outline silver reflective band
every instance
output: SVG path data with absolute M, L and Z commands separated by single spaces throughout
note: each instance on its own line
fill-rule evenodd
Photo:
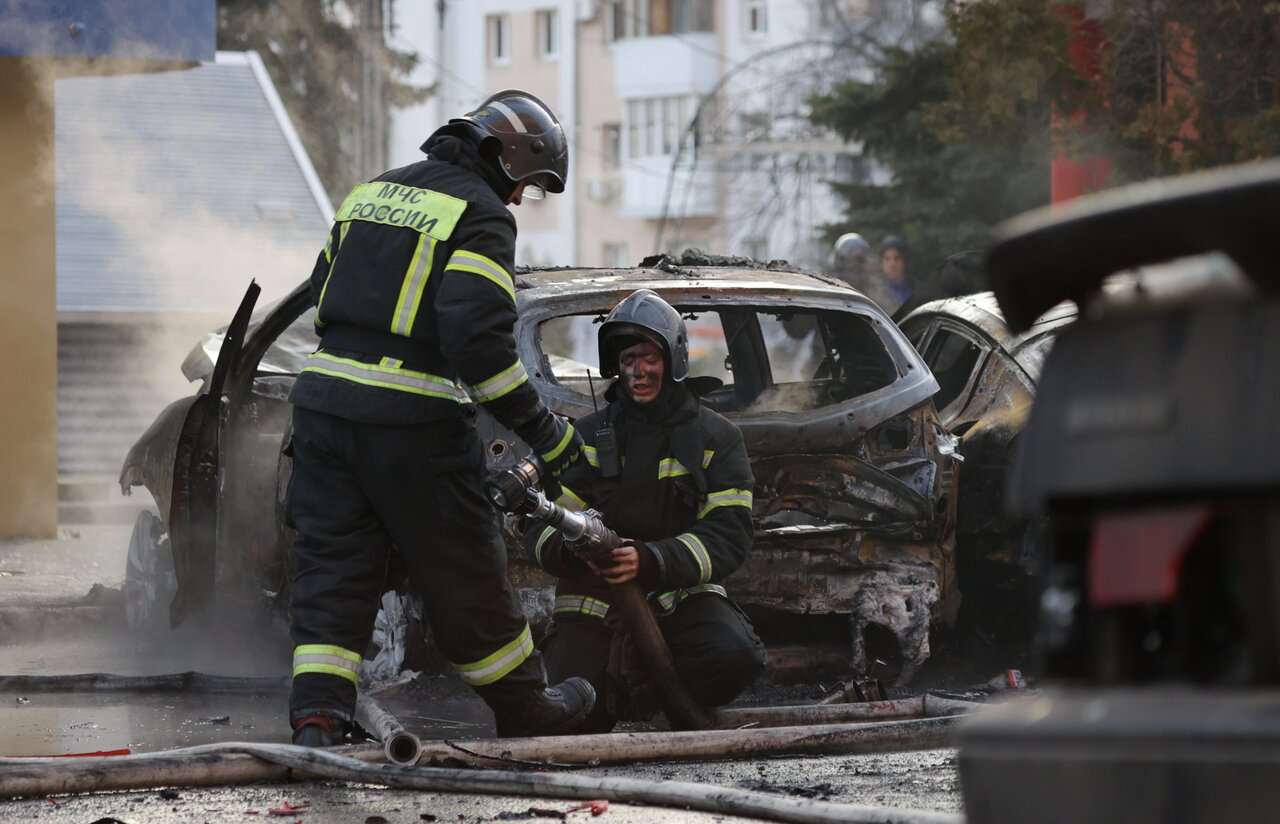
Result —
M 321 351 L 313 354 L 306 361 L 302 371 L 316 373 L 349 380 L 366 385 L 381 387 L 464 403 L 470 402 L 468 396 L 454 383 L 444 378 L 423 373 L 342 358 Z
M 528 380 L 527 372 L 519 360 L 514 365 L 472 388 L 472 397 L 479 402 L 488 402 L 502 397 Z
M 711 580 L 712 564 L 708 551 L 702 541 L 695 535 L 691 533 L 684 533 L 677 536 L 677 540 L 681 542 L 689 551 L 699 568 L 699 583 L 706 583 Z
M 527 129 L 516 113 L 509 107 L 499 101 L 494 100 L 489 102 L 489 106 L 497 110 L 506 117 L 511 124 L 514 130 L 520 133 L 527 133 Z
M 691 595 L 707 592 L 714 593 L 727 598 L 727 592 L 723 586 L 716 584 L 701 584 L 660 594 L 656 599 L 659 606 L 663 613 L 669 613 L 680 603 Z
M 609 607 L 608 603 L 594 597 L 579 595 L 558 595 L 555 599 L 554 613 L 563 613 L 581 614 L 602 619 L 606 617 Z
M 416 314 L 420 304 L 434 255 L 436 240 L 428 235 L 423 234 L 420 238 L 410 265 L 408 275 L 403 282 L 391 328 L 393 333 L 407 337 L 411 334 Z

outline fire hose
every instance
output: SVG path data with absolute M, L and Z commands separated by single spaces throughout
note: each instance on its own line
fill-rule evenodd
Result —
M 703 730 L 714 728 L 717 724 L 714 712 L 700 705 L 688 691 L 675 669 L 670 651 L 638 582 L 634 580 L 619 584 L 611 584 L 611 601 L 618 609 L 640 653 L 662 695 L 664 709 L 673 724 L 686 728 Z M 495 507 L 504 512 L 524 515 L 558 529 L 568 542 L 587 554 L 620 546 L 624 543 L 617 534 L 604 524 L 599 514 L 592 510 L 574 512 L 549 500 L 536 487 L 540 478 L 539 466 L 531 459 L 526 459 L 513 468 L 496 473 L 485 485 L 486 493 Z
M 384 754 L 390 763 L 401 765 L 416 764 L 423 751 L 421 740 L 415 735 L 407 731 L 395 717 L 384 709 L 373 699 L 362 694 L 357 697 L 355 719 L 358 724 L 384 744 Z

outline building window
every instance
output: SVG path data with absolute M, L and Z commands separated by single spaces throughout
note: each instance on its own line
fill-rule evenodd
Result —
M 619 169 L 621 165 L 621 155 L 622 149 L 621 140 L 622 128 L 620 124 L 613 123 L 602 125 L 602 146 L 603 166 L 606 171 L 613 171 Z
M 627 137 L 627 158 L 634 159 L 657 156 L 670 156 L 682 152 L 687 160 L 691 160 L 696 142 L 689 127 L 697 105 L 697 99 L 689 96 L 673 97 L 636 99 L 628 100 L 625 105 L 623 130 Z
M 558 10 L 554 9 L 537 11 L 536 16 L 536 45 L 538 57 L 545 60 L 557 57 L 559 52 L 559 19 Z
M 624 268 L 630 266 L 631 262 L 629 258 L 627 243 L 607 243 L 603 243 L 603 266 L 611 268 Z
M 745 0 L 743 7 L 743 30 L 745 36 L 754 38 L 765 35 L 768 29 L 767 20 L 767 0 Z
M 714 31 L 713 0 L 611 0 L 609 7 L 610 19 L 608 29 L 611 41 L 625 38 Z
M 504 14 L 491 16 L 487 18 L 489 64 L 494 66 L 507 65 L 510 61 L 510 17 Z

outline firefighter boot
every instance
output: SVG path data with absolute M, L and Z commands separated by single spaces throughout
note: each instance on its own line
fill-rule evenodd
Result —
M 341 744 L 345 741 L 346 733 L 345 725 L 340 721 L 331 717 L 322 715 L 311 715 L 300 718 L 295 724 L 291 743 L 298 746 L 311 747 L 329 747 Z
M 585 678 L 571 677 L 558 685 L 536 691 L 522 705 L 510 707 L 495 713 L 496 733 L 498 737 L 522 737 L 527 736 L 565 734 L 573 732 L 578 724 L 584 720 L 594 707 L 596 698 L 594 688 Z

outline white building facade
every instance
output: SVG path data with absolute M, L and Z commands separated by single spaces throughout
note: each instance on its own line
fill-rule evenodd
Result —
M 840 207 L 825 182 L 848 147 L 827 135 L 815 134 L 805 117 L 804 99 L 830 78 L 830 16 L 835 5 L 843 15 L 858 15 L 859 2 L 820 0 L 446 0 L 430 3 L 397 3 L 395 43 L 414 48 L 424 59 L 415 83 L 436 84 L 437 95 L 425 105 L 395 114 L 390 155 L 394 164 L 412 162 L 425 135 L 446 118 L 474 107 L 493 91 L 514 87 L 529 90 L 547 102 L 563 121 L 570 143 L 570 192 L 518 207 L 517 264 L 533 265 L 625 266 L 655 252 L 698 247 L 714 253 L 785 259 L 819 268 L 827 262 L 818 227 L 835 219 Z

